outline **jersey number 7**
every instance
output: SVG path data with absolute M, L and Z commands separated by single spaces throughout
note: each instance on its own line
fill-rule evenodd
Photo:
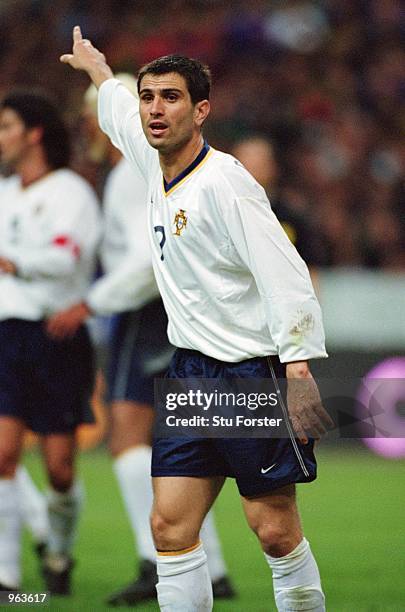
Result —
M 164 226 L 156 226 L 155 225 L 154 230 L 157 233 L 161 233 L 160 247 L 162 252 L 161 254 L 161 258 L 162 262 L 164 260 L 163 249 L 164 245 L 166 241 L 166 238 Z

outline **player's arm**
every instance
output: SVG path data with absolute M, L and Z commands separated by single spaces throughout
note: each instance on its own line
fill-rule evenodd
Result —
M 60 339 L 73 336 L 77 330 L 91 315 L 110 315 L 140 308 L 159 295 L 151 263 L 148 243 L 144 251 L 147 255 L 142 257 L 142 252 L 128 252 L 125 262 L 114 270 L 102 276 L 93 283 L 85 299 L 79 303 L 56 313 L 47 320 L 47 331 L 53 338 Z
M 102 276 L 94 282 L 86 296 L 85 300 L 53 315 L 47 320 L 47 331 L 53 338 L 60 339 L 73 336 L 81 324 L 85 322 L 88 317 L 95 315 L 110 315 L 119 313 L 129 310 L 137 310 L 159 295 L 152 267 L 148 238 L 141 223 L 128 225 L 128 232 L 133 234 L 127 242 L 136 244 L 136 250 L 129 248 L 124 262 L 114 270 Z
M 305 444 L 308 440 L 308 434 L 318 439 L 333 423 L 322 406 L 317 386 L 312 376 L 307 361 L 313 358 L 326 357 L 321 311 L 313 290 L 307 268 L 295 249 L 290 242 L 263 195 L 254 193 L 240 198 L 235 198 L 233 204 L 223 211 L 232 240 L 240 256 L 253 274 L 266 311 L 267 320 L 271 335 L 276 344 L 280 360 L 287 365 L 288 391 L 287 403 L 292 423 L 298 438 Z
M 78 260 L 80 256 L 80 246 L 69 233 L 64 232 L 56 234 L 50 238 L 46 245 L 38 247 L 9 247 L 7 255 L 8 267 L 8 273 L 12 274 L 28 281 L 43 278 L 51 279 L 69 276 L 73 274 Z
M 134 193 L 142 201 L 147 199 L 147 189 L 144 181 L 133 172 L 126 177 L 125 190 L 122 183 L 107 183 L 104 205 L 104 210 L 110 210 L 114 216 L 120 215 L 122 228 L 125 234 L 126 255 L 121 264 L 110 272 L 105 274 L 95 281 L 90 288 L 84 301 L 69 308 L 54 314 L 47 322 L 48 333 L 55 338 L 63 338 L 72 336 L 86 319 L 93 315 L 109 315 L 140 308 L 159 295 L 152 267 L 149 240 L 145 230 L 146 224 L 146 215 L 144 209 L 133 201 Z M 103 259 L 103 242 L 101 248 L 101 259 Z
M 112 174 L 107 181 L 104 197 L 104 209 L 106 217 L 106 237 L 100 248 L 101 261 L 108 261 L 110 244 L 109 235 L 110 228 L 113 222 L 119 224 L 122 243 L 125 249 L 125 255 L 119 265 L 96 281 L 91 288 L 87 297 L 87 301 L 91 309 L 98 314 L 106 315 L 140 308 L 152 299 L 158 297 L 158 292 L 152 267 L 150 246 L 147 231 L 147 217 L 145 204 L 148 200 L 148 191 L 146 183 L 139 174 L 130 169 L 127 165 L 123 165 L 124 174 Z
M 114 271 L 99 278 L 92 286 L 85 300 L 53 315 L 47 320 L 47 332 L 56 339 L 61 339 L 73 336 L 81 325 L 90 317 L 96 315 L 108 315 L 117 314 L 129 310 L 137 310 L 159 295 L 151 264 L 147 264 L 140 269 L 138 262 L 129 257 L 126 263 Z
M 47 322 L 47 331 L 52 337 L 60 339 L 73 336 L 79 327 L 88 317 L 96 315 L 110 315 L 140 308 L 151 300 L 159 295 L 150 261 L 140 268 L 138 262 L 129 256 L 126 262 L 116 270 L 99 278 L 92 286 L 85 299 L 79 303 L 52 315 Z
M 302 443 L 307 444 L 309 435 L 317 440 L 335 425 L 333 421 L 323 407 L 321 399 L 317 385 L 310 371 L 308 362 L 304 361 L 286 363 L 286 373 L 288 381 L 287 390 L 287 404 L 290 418 L 295 432 Z
M 104 55 L 93 46 L 89 40 L 83 39 L 80 27 L 76 26 L 73 31 L 73 46 L 72 53 L 62 55 L 60 60 L 76 69 L 85 71 L 99 90 L 98 105 L 98 119 L 100 127 L 109 137 L 114 145 L 119 149 L 128 160 L 136 164 L 146 179 L 158 168 L 158 157 L 156 152 L 149 146 L 143 133 L 139 113 L 139 102 L 120 81 L 114 78 L 112 70 L 108 65 Z
M 101 227 L 99 208 L 95 194 L 87 185 L 78 187 L 76 183 L 63 183 L 55 185 L 53 192 L 48 195 L 49 201 L 57 199 L 59 212 L 55 210 L 47 211 L 48 219 L 48 227 L 39 244 L 27 245 L 7 245 L 7 253 L 3 253 L 15 266 L 15 275 L 27 281 L 39 279 L 57 279 L 63 277 L 69 277 L 75 274 L 79 260 L 95 249 L 100 237 Z
M 128 310 L 134 310 L 138 309 L 159 295 L 151 263 L 150 261 L 140 266 L 135 254 L 129 253 L 126 261 L 116 270 L 98 279 L 91 289 L 86 300 L 90 309 L 97 314 L 104 315 L 119 313 Z

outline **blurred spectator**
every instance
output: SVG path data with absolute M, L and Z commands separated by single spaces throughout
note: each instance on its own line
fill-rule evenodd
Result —
M 12 0 L 1 4 L 0 41 L 0 90 L 17 83 L 46 85 L 51 88 L 74 119 L 86 81 L 79 73 L 66 73 L 57 60 L 59 54 L 65 51 L 72 25 L 80 21 L 87 36 L 104 49 L 113 68 L 134 72 L 143 63 L 158 55 L 176 52 L 195 56 L 209 63 L 214 73 L 214 111 L 205 131 L 211 145 L 230 149 L 235 141 L 252 132 L 268 137 L 275 143 L 280 159 L 280 184 L 298 199 L 306 202 L 306 216 L 310 217 L 324 239 L 327 265 L 375 266 L 391 269 L 403 268 L 404 224 L 400 198 L 403 192 L 405 105 L 405 53 L 403 49 L 404 23 L 400 0 L 369 0 L 365 2 L 346 0 L 285 0 L 281 2 L 229 0 L 164 0 L 132 2 L 128 0 L 87 1 L 61 0 L 51 3 L 41 0 Z M 376 217 L 377 193 L 382 197 L 379 222 L 387 223 L 387 233 L 393 240 L 387 257 L 384 241 L 371 238 L 376 232 L 365 230 Z
M 324 263 L 322 248 L 322 243 L 306 214 L 307 204 L 301 202 L 297 205 L 296 200 L 288 198 L 288 192 L 280 193 L 279 182 L 279 170 L 272 145 L 269 141 L 262 137 L 256 137 L 252 136 L 238 141 L 232 149 L 232 153 L 245 167 L 264 188 L 271 202 L 271 206 L 288 236 L 309 267 L 317 267 Z

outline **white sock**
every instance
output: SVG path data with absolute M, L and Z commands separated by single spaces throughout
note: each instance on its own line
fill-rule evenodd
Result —
M 200 533 L 201 540 L 202 540 L 207 557 L 208 569 L 212 583 L 227 575 L 227 570 L 223 556 L 220 541 L 216 528 L 212 509 L 207 515 L 203 523 Z
M 150 526 L 150 516 L 152 507 L 153 497 L 151 474 L 151 448 L 147 446 L 141 446 L 128 449 L 114 460 L 114 468 L 128 516 L 130 521 L 135 540 L 136 547 L 139 555 L 142 559 L 147 559 L 152 562 L 156 563 L 156 554 Z
M 46 542 L 48 538 L 49 528 L 49 524 L 46 498 L 35 485 L 28 472 L 24 466 L 19 465 L 16 472 L 16 481 L 19 499 L 19 506 L 21 511 L 23 523 L 29 528 L 36 542 Z
M 15 479 L 0 478 L 0 583 L 9 588 L 18 588 L 20 583 L 21 576 L 20 571 L 20 548 L 21 516 L 19 511 L 18 498 L 18 491 Z
M 298 546 L 286 556 L 278 558 L 265 554 L 266 559 L 272 570 L 275 601 L 279 612 L 303 611 L 320 612 L 325 612 L 325 599 L 322 590 L 318 568 L 310 548 L 308 541 L 304 538 Z
M 213 603 L 212 587 L 207 565 L 207 558 L 201 543 L 189 550 L 166 554 L 158 553 L 157 558 L 157 571 L 159 578 L 157 586 L 158 601 L 161 612 L 211 612 Z
M 75 482 L 69 490 L 63 493 L 50 489 L 47 494 L 48 502 L 49 526 L 49 535 L 47 545 L 47 551 L 50 556 L 56 556 L 69 557 L 76 539 L 79 515 L 84 499 L 84 490 L 81 482 Z

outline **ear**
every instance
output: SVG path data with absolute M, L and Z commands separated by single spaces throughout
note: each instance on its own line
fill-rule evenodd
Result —
M 41 143 L 43 136 L 43 131 L 44 133 L 43 127 L 34 127 L 29 129 L 27 134 L 29 143 L 33 145 L 36 145 Z
M 198 126 L 200 128 L 206 119 L 210 111 L 210 104 L 208 100 L 204 100 L 199 102 L 195 105 L 194 112 L 194 117 L 195 121 Z

